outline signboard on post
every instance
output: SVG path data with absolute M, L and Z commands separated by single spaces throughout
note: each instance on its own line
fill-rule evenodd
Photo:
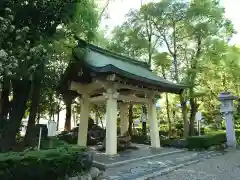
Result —
M 198 111 L 195 116 L 196 121 L 201 121 L 202 120 L 202 116 L 201 112 Z
M 56 136 L 57 126 L 56 122 L 54 121 L 49 120 L 48 123 L 48 137 L 52 137 Z M 53 147 L 53 143 L 52 138 L 50 138 L 49 143 L 49 148 L 52 148 Z
M 198 111 L 195 116 L 195 121 L 196 119 L 198 127 L 199 137 L 201 134 L 201 127 L 202 115 L 200 111 Z
M 54 121 L 48 121 L 48 136 L 51 137 L 56 136 L 57 127 L 57 123 Z

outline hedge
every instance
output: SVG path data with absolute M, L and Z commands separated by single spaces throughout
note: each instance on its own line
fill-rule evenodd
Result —
M 131 142 L 139 144 L 143 144 L 150 145 L 151 144 L 150 139 L 150 137 L 149 136 L 137 135 L 132 135 L 131 138 Z
M 186 141 L 183 139 L 170 139 L 166 138 L 168 139 L 161 139 L 160 142 L 161 146 L 164 147 L 169 147 L 182 148 L 186 148 Z M 149 136 L 145 137 L 141 135 L 142 136 L 139 136 L 135 135 L 131 137 L 131 142 L 135 143 L 140 144 L 150 145 L 151 143 L 150 138 Z
M 71 177 L 75 175 L 83 172 L 91 168 L 92 162 L 88 161 L 89 157 L 86 157 L 85 149 L 75 146 L 70 146 L 66 147 L 62 147 L 55 149 L 44 150 L 36 151 L 29 151 L 17 153 L 13 152 L 0 154 L 0 180 L 14 180 L 19 179 L 19 180 L 23 179 L 32 180 L 47 180 L 45 179 L 54 180 L 59 180 L 64 179 L 67 177 Z
M 186 145 L 189 150 L 196 149 L 207 149 L 212 146 L 220 145 L 226 142 L 226 134 L 224 133 L 220 133 L 218 134 L 202 136 L 196 136 L 188 137 L 186 140 Z

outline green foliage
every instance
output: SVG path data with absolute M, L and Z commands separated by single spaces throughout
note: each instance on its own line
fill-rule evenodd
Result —
M 220 145 L 226 142 L 226 134 L 224 133 L 220 133 L 218 134 L 202 136 L 195 136 L 189 137 L 186 139 L 187 143 L 187 148 L 191 150 L 194 149 L 207 149 L 212 146 Z
M 150 139 L 150 137 L 146 136 L 148 137 L 141 135 L 132 135 L 131 138 L 131 142 L 139 144 L 145 144 L 150 145 L 151 144 Z
M 206 149 L 212 146 L 220 145 L 226 142 L 226 132 L 224 131 L 210 131 L 204 136 L 196 136 L 188 137 L 187 140 L 187 145 L 188 149 Z M 236 131 L 235 129 L 236 137 L 238 140 L 240 136 L 240 131 L 237 129 Z
M 3 180 L 28 179 L 31 180 L 39 180 L 50 179 L 55 180 L 64 179 L 69 176 L 71 177 L 89 169 L 84 169 L 84 165 L 81 162 L 81 156 L 85 149 L 74 146 L 69 146 L 67 147 L 62 147 L 55 149 L 35 151 L 29 151 L 18 153 L 14 153 L 12 152 L 8 153 L 0 154 L 0 179 Z
M 67 147 L 70 145 L 66 143 L 66 142 L 59 139 L 55 137 L 50 137 L 52 138 L 47 138 L 46 140 L 42 140 L 40 145 L 41 145 L 40 149 L 42 150 L 49 149 L 55 149 L 61 147 Z
M 160 143 L 162 147 L 167 147 L 182 148 L 186 148 L 186 140 L 184 139 L 162 139 Z

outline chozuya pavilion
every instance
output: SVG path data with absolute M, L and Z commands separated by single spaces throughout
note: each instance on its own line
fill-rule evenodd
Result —
M 90 103 L 106 103 L 106 155 L 113 155 L 117 153 L 117 120 L 118 108 L 117 104 L 119 103 L 121 134 L 124 134 L 128 129 L 128 104 L 131 103 L 148 105 L 148 119 L 150 126 L 151 147 L 160 148 L 160 143 L 156 109 L 156 100 L 160 93 L 167 92 L 178 94 L 182 93 L 185 87 L 184 85 L 178 85 L 165 80 L 151 71 L 149 66 L 146 63 L 129 58 L 98 47 L 79 39 L 78 45 L 73 51 L 74 60 L 70 62 L 64 75 L 61 86 L 65 88 L 65 93 L 68 91 L 76 91 L 81 98 L 81 109 L 78 139 L 78 145 L 86 147 L 89 112 L 90 114 L 89 107 Z

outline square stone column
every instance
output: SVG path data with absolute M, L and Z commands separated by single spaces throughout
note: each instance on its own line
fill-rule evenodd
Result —
M 156 148 L 160 148 L 160 144 L 159 131 L 157 119 L 157 115 L 156 104 L 155 100 L 151 100 L 150 104 L 149 105 L 148 114 L 148 118 L 150 125 L 150 133 L 151 143 L 151 147 Z
M 109 155 L 113 155 L 117 154 L 117 101 L 118 93 L 114 90 L 110 88 L 111 89 L 108 89 L 106 94 L 105 95 L 107 99 L 106 102 L 106 141 L 106 154 Z
M 90 104 L 89 97 L 88 95 L 82 95 L 81 104 L 80 121 L 79 125 L 78 140 L 78 145 L 81 146 L 87 146 L 87 140 L 88 126 L 89 112 L 89 108 Z
M 124 103 L 121 103 L 120 106 L 120 131 L 121 135 L 125 135 L 123 134 L 126 133 L 128 130 L 128 104 Z
M 228 148 L 236 148 L 237 144 L 235 133 L 235 128 L 233 116 L 234 109 L 233 106 L 233 100 L 237 100 L 238 98 L 239 97 L 235 97 L 229 92 L 223 92 L 221 93 L 220 93 L 218 98 L 221 103 L 222 103 L 220 111 L 225 116 L 226 130 L 226 136 Z

